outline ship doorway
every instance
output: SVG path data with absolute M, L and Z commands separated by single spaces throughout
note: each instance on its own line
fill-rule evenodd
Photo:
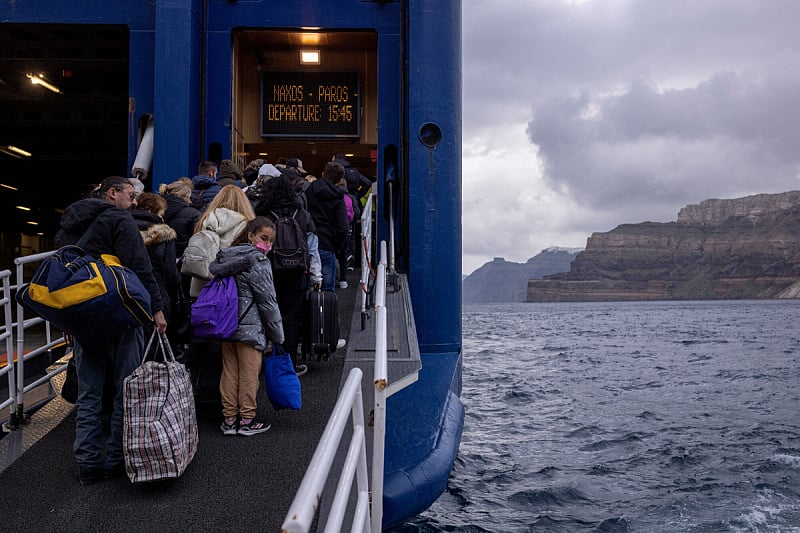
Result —
M 63 208 L 84 195 L 97 183 L 109 175 L 127 175 L 129 30 L 125 25 L 49 24 L 26 24 L 2 23 L 0 29 L 3 52 L 0 56 L 0 160 L 0 230 L 0 267 L 9 268 L 14 257 L 51 249 Z
M 247 29 L 233 32 L 233 74 L 232 153 L 241 169 L 256 158 L 275 164 L 289 158 L 299 158 L 310 175 L 318 177 L 334 154 L 345 154 L 350 163 L 366 176 L 375 179 L 377 172 L 378 116 L 377 59 L 377 33 L 368 31 L 280 30 L 261 30 Z M 301 54 L 304 50 L 318 52 L 319 62 L 314 64 L 301 64 Z

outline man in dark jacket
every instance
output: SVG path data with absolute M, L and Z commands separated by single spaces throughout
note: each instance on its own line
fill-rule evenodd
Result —
M 141 326 L 128 329 L 120 338 L 112 342 L 75 341 L 74 352 L 80 391 L 76 404 L 76 433 L 74 449 L 81 484 L 88 485 L 98 482 L 105 477 L 125 474 L 122 445 L 123 417 L 123 382 L 140 364 L 144 348 L 144 334 Z M 68 206 L 62 217 L 56 243 L 58 247 L 77 242 L 88 232 L 83 249 L 96 258 L 104 254 L 114 254 L 123 265 L 135 271 L 150 295 L 155 327 L 160 332 L 165 332 L 167 324 L 163 312 L 160 292 L 144 242 L 129 209 L 136 205 L 134 188 L 126 177 L 110 177 L 105 179 L 97 190 L 95 197 L 80 200 Z M 106 441 L 104 454 L 102 410 L 105 383 L 111 373 L 116 388 L 111 419 L 110 435 Z
M 202 213 L 216 195 L 222 189 L 216 178 L 217 174 L 217 169 L 216 164 L 210 161 L 202 161 L 198 167 L 198 174 L 192 178 L 192 182 L 194 189 L 192 196 L 192 205 Z
M 337 190 L 336 184 L 344 175 L 344 169 L 338 162 L 327 162 L 321 178 L 316 180 L 307 188 L 306 193 L 308 208 L 316 227 L 319 240 L 319 251 L 322 268 L 322 290 L 335 290 L 336 274 L 336 253 L 342 246 L 347 235 L 348 227 L 347 211 L 341 192 Z
M 360 201 L 370 190 L 372 183 L 369 178 L 363 175 L 354 167 L 350 163 L 344 154 L 338 153 L 333 156 L 332 161 L 340 163 L 344 169 L 344 176 L 346 180 L 348 192 L 354 196 Z

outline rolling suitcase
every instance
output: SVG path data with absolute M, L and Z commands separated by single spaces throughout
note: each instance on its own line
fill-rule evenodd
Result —
M 336 350 L 340 332 L 338 317 L 338 301 L 335 291 L 325 291 L 316 290 L 307 292 L 306 303 L 306 320 L 304 352 L 307 356 L 315 357 L 319 360 L 327 360 Z

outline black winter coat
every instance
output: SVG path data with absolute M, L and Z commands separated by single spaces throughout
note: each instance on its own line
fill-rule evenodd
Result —
M 201 216 L 200 211 L 194 207 L 188 204 L 182 199 L 173 195 L 166 195 L 167 204 L 167 208 L 164 215 L 164 220 L 176 233 L 175 249 L 176 257 L 182 257 L 184 251 L 187 245 L 189 238 L 194 234 L 194 227 Z
M 134 210 L 133 214 L 148 252 L 153 268 L 153 272 L 158 282 L 165 311 L 169 309 L 170 295 L 177 293 L 177 288 L 181 281 L 181 277 L 176 264 L 176 231 L 163 222 L 160 217 L 148 211 L 140 210 Z
M 91 230 L 87 240 L 82 246 L 85 251 L 95 257 L 99 257 L 103 254 L 114 254 L 123 265 L 134 271 L 140 279 L 151 297 L 151 311 L 154 313 L 163 309 L 161 294 L 145 245 L 137 226 L 130 212 L 119 208 L 107 200 L 95 198 L 88 198 L 77 201 L 66 208 L 60 222 L 60 229 L 56 235 L 55 242 L 59 247 L 71 244 L 76 244 L 91 226 Z
M 347 235 L 349 225 L 347 217 L 346 207 L 341 192 L 325 178 L 313 181 L 306 191 L 309 212 L 317 229 L 316 233 L 319 239 L 319 249 L 330 252 L 335 253 L 340 249 Z

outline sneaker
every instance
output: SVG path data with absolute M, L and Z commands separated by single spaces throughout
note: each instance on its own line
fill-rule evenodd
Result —
M 305 374 L 308 370 L 308 366 L 304 364 L 300 364 L 295 367 L 295 371 L 297 376 L 301 376 Z
M 339 288 L 344 289 L 348 288 L 348 282 L 344 280 L 343 280 L 339 282 Z
M 270 429 L 271 425 L 258 422 L 251 420 L 248 424 L 241 423 L 238 432 L 239 435 L 249 436 L 254 435 L 265 432 Z
M 347 340 L 339 338 L 337 344 L 337 350 L 340 349 L 341 349 L 346 346 L 346 341 Z
M 237 429 L 236 425 L 235 420 L 231 423 L 226 422 L 224 419 L 220 427 L 223 435 L 237 435 Z

